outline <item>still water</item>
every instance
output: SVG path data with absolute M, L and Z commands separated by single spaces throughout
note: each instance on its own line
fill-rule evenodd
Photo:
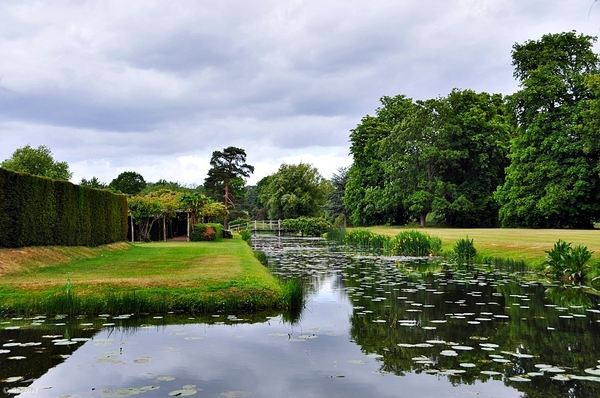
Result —
M 424 263 L 345 252 L 320 240 L 260 237 L 253 243 L 268 254 L 270 269 L 282 278 L 302 278 L 306 293 L 306 304 L 301 314 L 211 314 L 197 318 L 178 314 L 103 316 L 93 318 L 43 317 L 5 320 L 0 326 L 0 387 L 4 396 L 41 397 L 119 397 L 139 394 L 148 397 L 188 396 L 227 397 L 600 397 L 600 313 L 596 296 L 588 289 L 576 286 L 564 287 L 536 281 L 531 275 L 482 267 L 458 271 L 437 262 Z

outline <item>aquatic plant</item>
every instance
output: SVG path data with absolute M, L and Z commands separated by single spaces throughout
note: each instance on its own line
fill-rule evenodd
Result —
M 304 289 L 302 283 L 297 279 L 288 279 L 282 286 L 282 290 L 285 303 L 287 309 L 295 313 L 302 309 L 304 304 Z
M 368 230 L 360 229 L 355 229 L 346 233 L 343 238 L 343 243 L 352 246 L 368 250 L 381 250 L 388 249 L 390 245 L 391 237 L 389 236 L 376 234 Z
M 439 253 L 441 249 L 441 239 L 436 237 L 432 237 L 428 234 L 413 230 L 407 230 L 396 235 L 391 243 L 391 255 L 411 256 L 422 257 Z
M 325 236 L 327 240 L 342 243 L 347 232 L 345 228 L 333 228 L 327 232 Z
M 472 265 L 474 260 L 477 253 L 473 243 L 473 239 L 468 238 L 464 238 L 458 239 L 455 243 L 453 247 L 453 258 L 459 266 L 465 265 L 468 266 Z
M 268 263 L 268 259 L 267 256 L 265 252 L 260 250 L 256 250 L 254 251 L 254 255 L 265 267 Z
M 592 268 L 586 264 L 592 256 L 593 252 L 589 251 L 585 246 L 579 245 L 574 248 L 571 247 L 571 244 L 559 239 L 554 245 L 552 250 L 546 251 L 547 255 L 545 272 L 554 277 L 560 278 L 560 277 L 571 280 L 579 281 L 583 280 L 585 273 Z

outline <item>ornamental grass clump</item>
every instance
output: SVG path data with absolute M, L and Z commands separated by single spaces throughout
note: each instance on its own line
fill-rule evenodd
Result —
M 471 266 L 475 257 L 477 253 L 473 243 L 473 239 L 468 239 L 468 237 L 459 239 L 455 243 L 453 249 L 453 254 L 452 256 L 454 260 L 460 266 L 466 265 L 467 266 Z
M 545 273 L 554 277 L 577 281 L 582 281 L 588 272 L 592 270 L 592 266 L 585 264 L 591 259 L 593 252 L 589 251 L 587 247 L 579 245 L 574 248 L 571 247 L 571 244 L 559 239 L 554 245 L 552 250 L 547 252 Z
M 376 234 L 368 230 L 360 229 L 355 229 L 346 233 L 343 238 L 343 243 L 352 246 L 368 250 L 372 250 L 385 251 L 389 250 L 391 238 L 389 236 Z
M 423 257 L 431 255 L 438 254 L 441 250 L 442 243 L 440 238 L 436 237 L 432 237 L 428 234 L 412 230 L 409 230 L 400 232 L 391 242 L 391 255 L 406 256 Z

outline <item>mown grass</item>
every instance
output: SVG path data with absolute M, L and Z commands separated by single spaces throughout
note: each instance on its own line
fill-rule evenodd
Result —
M 473 240 L 478 256 L 493 258 L 502 258 L 514 261 L 522 261 L 531 266 L 538 266 L 544 263 L 546 258 L 546 251 L 551 250 L 555 242 L 561 239 L 574 245 L 582 245 L 594 252 L 591 262 L 600 262 L 600 230 L 558 230 L 516 229 L 468 229 L 446 228 L 422 228 L 421 230 L 442 239 L 442 249 L 444 253 L 450 253 L 456 240 L 468 237 Z M 396 227 L 379 226 L 367 228 L 375 233 L 395 236 L 404 229 L 416 229 L 413 227 Z
M 278 281 L 255 257 L 250 247 L 240 239 L 215 242 L 170 242 L 108 245 L 98 248 L 44 248 L 0 249 L 1 268 L 0 285 L 0 307 L 4 313 L 108 313 L 181 311 L 198 312 L 225 310 L 258 310 L 282 307 L 286 301 Z

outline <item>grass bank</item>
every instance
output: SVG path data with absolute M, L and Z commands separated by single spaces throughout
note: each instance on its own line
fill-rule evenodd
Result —
M 207 312 L 230 310 L 259 310 L 284 307 L 286 302 L 279 282 L 255 257 L 250 247 L 241 238 L 216 242 L 169 242 L 134 244 L 122 243 L 93 248 L 81 247 L 37 247 L 18 249 L 0 249 L 0 310 L 5 313 L 41 313 L 48 314 L 63 313 L 76 314 L 162 312 L 170 311 Z
M 446 228 L 427 228 L 378 226 L 366 228 L 377 234 L 396 235 L 406 229 L 414 229 L 428 233 L 433 236 L 441 237 L 443 245 L 442 249 L 447 253 L 452 250 L 455 240 L 467 237 L 474 240 L 474 244 L 479 256 L 504 258 L 516 261 L 522 261 L 531 266 L 537 266 L 545 262 L 545 251 L 551 249 L 556 241 L 561 239 L 574 245 L 582 245 L 594 252 L 591 262 L 600 261 L 600 230 L 563 230 L 511 229 L 498 228 L 494 229 L 468 229 Z

